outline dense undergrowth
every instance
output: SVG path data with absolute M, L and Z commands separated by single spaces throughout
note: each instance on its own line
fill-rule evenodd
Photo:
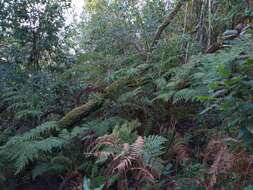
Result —
M 55 53 L 53 57 L 61 60 L 50 65 L 45 58 L 52 49 L 42 49 L 44 58 L 36 63 L 36 69 L 31 69 L 29 62 L 10 58 L 13 49 L 24 50 L 10 40 L 10 45 L 1 51 L 0 75 L 0 188 L 11 190 L 36 189 L 83 190 L 96 189 L 136 189 L 223 190 L 249 190 L 253 189 L 253 125 L 253 31 L 249 27 L 244 33 L 224 42 L 227 46 L 210 54 L 204 53 L 202 41 L 195 40 L 191 33 L 186 31 L 181 36 L 173 26 L 166 31 L 169 35 L 160 40 L 156 48 L 152 51 L 147 48 L 155 28 L 161 20 L 159 16 L 164 14 L 163 10 L 158 10 L 153 21 L 149 20 L 153 10 L 163 5 L 162 1 L 150 1 L 143 9 L 143 15 L 137 14 L 138 10 L 130 3 L 95 3 L 99 1 L 90 1 L 86 8 L 92 16 L 88 21 L 77 26 L 84 30 L 81 39 L 77 39 L 82 50 L 71 56 L 68 51 Z M 131 46 L 129 36 L 137 30 L 141 30 L 141 42 L 145 45 L 141 50 Z M 218 9 L 215 28 L 220 31 L 229 24 L 229 19 L 219 12 L 226 11 Z M 236 2 L 231 4 L 234 9 L 228 9 L 235 20 L 240 20 L 243 16 L 232 11 L 242 9 Z M 131 12 L 130 16 L 137 20 L 135 24 L 127 17 L 124 24 L 117 14 L 125 14 L 125 10 Z M 182 12 L 174 24 L 182 25 Z M 64 45 L 72 46 L 66 42 L 71 39 L 67 37 Z M 111 10 L 115 10 L 116 18 L 114 14 L 110 15 Z M 224 18 L 224 27 L 219 19 Z M 111 22 L 108 27 L 106 18 Z M 143 22 L 150 25 L 143 26 Z M 193 6 L 190 1 L 189 6 Z

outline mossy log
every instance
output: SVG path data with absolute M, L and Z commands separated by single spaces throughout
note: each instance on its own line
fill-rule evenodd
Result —
M 148 64 L 144 64 L 137 67 L 137 71 L 134 76 L 127 76 L 115 81 L 110 85 L 105 88 L 103 93 L 98 94 L 99 97 L 90 100 L 86 103 L 80 106 L 75 108 L 66 114 L 63 118 L 58 121 L 58 125 L 63 128 L 71 127 L 72 126 L 76 123 L 83 119 L 83 118 L 96 111 L 101 107 L 102 107 L 105 100 L 108 99 L 112 99 L 116 98 L 120 95 L 120 91 L 123 87 L 128 86 L 134 85 L 134 84 L 138 83 L 138 79 L 151 68 L 153 68 Z
M 58 125 L 63 128 L 72 126 L 74 124 L 79 121 L 84 117 L 88 116 L 90 113 L 95 111 L 99 108 L 100 108 L 103 103 L 103 99 L 91 99 L 85 104 L 75 108 L 66 114 L 62 119 L 58 121 Z
M 126 77 L 112 83 L 112 84 L 105 88 L 104 93 L 100 94 L 98 94 L 99 96 L 100 97 L 96 98 L 90 100 L 86 103 L 80 106 L 75 108 L 66 114 L 63 118 L 58 121 L 58 125 L 63 128 L 70 127 L 79 121 L 93 112 L 99 109 L 103 104 L 105 99 L 109 99 L 111 97 L 115 97 L 118 93 L 119 90 L 123 87 L 127 85 L 133 81 L 130 77 Z

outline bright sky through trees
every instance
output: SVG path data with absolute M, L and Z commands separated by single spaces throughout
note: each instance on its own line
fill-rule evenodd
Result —
M 84 0 L 72 0 L 72 2 L 74 10 L 77 15 L 80 15 L 83 9 L 84 4 Z

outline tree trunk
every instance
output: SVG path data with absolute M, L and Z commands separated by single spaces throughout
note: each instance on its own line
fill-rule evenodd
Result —
M 168 16 L 166 16 L 165 20 L 163 22 L 158 28 L 155 34 L 155 36 L 152 43 L 150 47 L 151 50 L 154 49 L 154 48 L 157 44 L 160 38 L 162 33 L 166 27 L 170 24 L 177 14 L 181 8 L 185 3 L 185 2 L 186 1 L 182 0 L 178 2 L 176 6 Z
M 199 42 L 200 46 L 204 49 L 206 49 L 207 44 L 206 42 L 207 40 L 206 31 L 207 33 L 206 29 L 207 27 L 205 25 L 206 9 L 207 4 L 207 0 L 202 0 L 201 3 L 201 9 L 198 23 L 197 34 L 197 39 Z
M 212 42 L 212 0 L 208 0 L 208 38 L 207 47 L 211 47 L 210 46 Z

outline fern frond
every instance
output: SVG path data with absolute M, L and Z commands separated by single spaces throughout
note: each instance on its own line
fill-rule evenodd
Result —
M 30 162 L 34 162 L 40 158 L 41 154 L 50 153 L 55 149 L 60 149 L 65 143 L 65 141 L 59 138 L 55 137 L 49 137 L 49 138 L 41 140 L 31 141 L 27 141 L 13 144 L 11 147 L 6 147 L 10 152 L 8 153 L 10 160 L 13 160 L 15 164 L 14 165 L 16 169 L 15 175 L 21 172 Z
M 131 101 L 131 99 L 132 99 L 142 92 L 142 88 L 140 87 L 137 88 L 132 91 L 129 91 L 123 94 L 119 97 L 117 101 L 120 102 L 125 103 L 123 102 Z
M 10 111 L 14 111 L 24 109 L 31 107 L 31 103 L 27 102 L 16 102 L 12 104 L 7 107 L 7 110 Z
M 51 164 L 48 162 L 44 163 L 40 163 L 36 164 L 36 166 L 32 169 L 31 173 L 32 177 L 33 180 L 37 178 L 36 177 L 40 176 L 45 173 L 51 170 Z
M 63 139 L 58 137 L 54 137 L 50 136 L 51 132 L 55 131 L 57 129 L 57 125 L 56 122 L 47 122 L 21 135 L 18 135 L 11 138 L 5 145 L 0 148 L 0 155 L 5 156 L 10 160 L 12 160 L 16 169 L 16 174 L 17 174 L 23 170 L 29 163 L 39 159 L 41 155 L 45 154 L 46 153 L 52 153 L 53 150 L 58 148 L 58 149 L 62 147 L 66 141 Z M 48 136 L 48 138 L 44 137 Z
M 113 134 L 118 137 L 124 142 L 127 142 L 131 143 L 136 139 L 137 135 L 135 130 L 139 125 L 140 124 L 136 121 L 129 121 L 131 122 L 126 122 L 121 125 L 116 125 L 113 130 L 112 134 Z
M 108 133 L 108 131 L 111 131 L 115 126 L 119 125 L 123 122 L 125 121 L 125 120 L 119 117 L 111 117 L 103 120 L 94 120 L 90 122 L 88 122 L 82 125 L 81 128 L 85 128 L 95 130 L 97 135 L 102 136 Z
M 43 113 L 39 110 L 31 109 L 27 109 L 20 111 L 15 114 L 15 116 L 17 119 L 21 119 L 34 118 L 39 118 L 42 114 Z
M 44 136 L 49 136 L 52 132 L 57 131 L 58 127 L 57 122 L 53 121 L 48 121 L 50 122 L 46 122 L 40 125 L 21 135 L 20 137 L 22 140 L 23 141 L 30 141 L 38 139 Z
M 9 90 L 9 89 L 5 91 L 4 91 L 2 95 L 1 96 L 2 99 L 10 98 L 10 97 L 18 95 L 18 91 L 14 91 L 13 89 Z
M 187 88 L 183 89 L 179 91 L 176 92 L 173 96 L 173 103 L 183 102 L 192 101 L 196 100 L 196 98 L 199 94 L 199 92 L 197 90 L 193 89 L 192 89 Z
M 70 159 L 64 156 L 57 156 L 53 158 L 47 162 L 39 162 L 33 169 L 31 173 L 32 173 L 32 178 L 34 179 L 39 176 L 43 175 L 45 173 L 54 173 L 61 174 L 67 171 L 71 171 L 71 167 L 72 163 Z
M 132 164 L 133 161 L 136 161 L 141 160 L 141 153 L 143 149 L 144 144 L 144 140 L 140 135 L 133 144 L 129 146 L 130 145 L 126 143 L 123 145 L 123 149 L 122 153 L 115 158 L 114 159 L 113 161 L 117 163 L 113 170 L 118 170 L 119 172 L 123 172 L 125 173 Z
M 144 145 L 143 152 L 144 160 L 148 161 L 147 162 L 152 158 L 158 157 L 164 153 L 163 149 L 166 148 L 162 145 L 168 140 L 166 138 L 156 135 L 150 135 L 152 136 L 145 137 L 144 140 Z
M 11 96 L 5 98 L 2 100 L 4 103 L 8 103 L 19 102 L 26 100 L 26 96 L 19 94 Z

